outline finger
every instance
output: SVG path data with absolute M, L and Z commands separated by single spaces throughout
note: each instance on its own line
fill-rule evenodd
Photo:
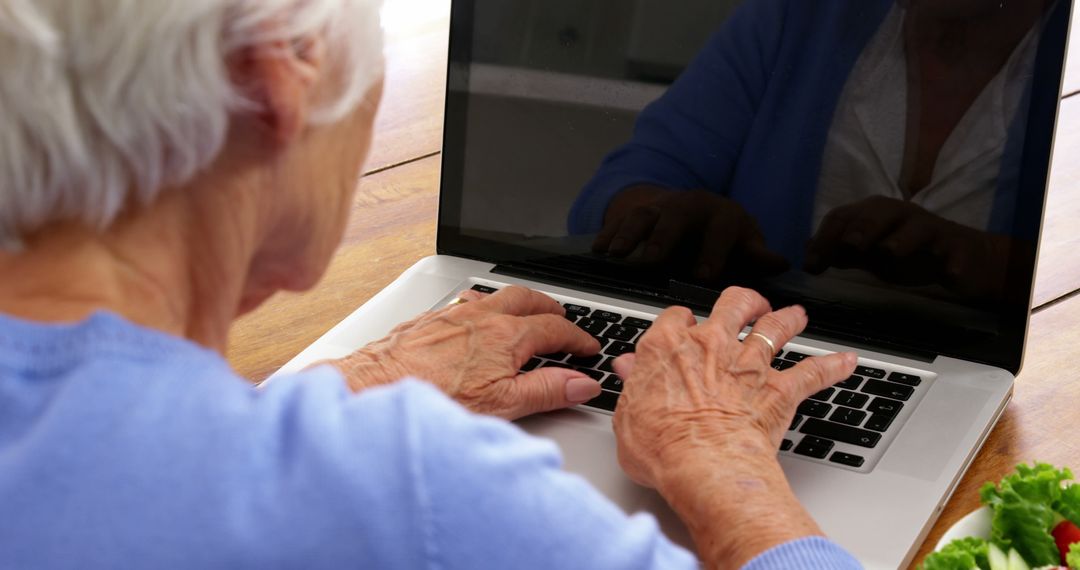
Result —
M 685 328 L 696 325 L 697 321 L 693 313 L 690 309 L 679 306 L 675 306 L 667 309 L 658 316 L 651 327 L 646 331 L 645 335 L 649 335 L 652 331 L 669 328 Z
M 901 258 L 910 256 L 918 251 L 929 247 L 938 237 L 929 225 L 922 221 L 909 219 L 894 229 L 891 234 L 882 240 L 882 248 L 893 257 Z
M 593 243 L 592 250 L 597 253 L 605 253 L 609 251 L 612 239 L 617 235 L 619 229 L 622 224 L 624 218 L 621 216 L 616 216 L 612 215 L 605 219 L 604 224 Z
M 805 310 L 800 306 L 792 306 L 765 315 L 758 319 L 751 330 L 751 334 L 746 337 L 743 344 L 745 348 L 742 359 L 748 359 L 746 363 L 770 363 L 775 356 L 778 350 L 782 349 L 789 341 L 804 330 L 808 322 Z M 771 346 L 761 337 L 768 339 L 772 342 Z
M 819 272 L 831 266 L 831 260 L 840 245 L 840 241 L 850 223 L 857 213 L 858 206 L 845 206 L 836 209 L 827 214 L 823 220 L 817 232 L 813 237 L 808 245 L 806 260 L 806 269 L 811 272 Z
M 729 255 L 740 233 L 740 225 L 734 215 L 728 211 L 722 210 L 711 217 L 702 238 L 702 250 L 698 260 L 696 275 L 699 279 L 707 280 L 715 278 L 726 267 Z
M 796 397 L 795 402 L 800 402 L 812 395 L 850 377 L 853 373 L 857 365 L 857 354 L 850 352 L 813 357 L 805 359 L 794 367 L 780 374 L 782 382 L 793 390 Z
M 588 356 L 597 354 L 600 349 L 599 342 L 591 335 L 561 316 L 553 315 L 536 315 L 523 317 L 525 333 L 515 352 L 516 365 L 521 365 L 534 355 L 567 352 L 575 355 Z
M 511 404 L 507 419 L 518 419 L 532 414 L 560 409 L 584 403 L 600 395 L 601 389 L 600 383 L 577 371 L 547 366 L 519 376 L 509 384 Z
M 656 222 L 648 238 L 643 254 L 643 260 L 647 262 L 657 262 L 667 259 L 684 234 L 688 231 L 691 221 L 680 208 L 670 208 L 663 211 Z
M 465 306 L 479 308 L 509 315 L 522 316 L 545 314 L 565 315 L 565 309 L 556 301 L 547 295 L 519 286 L 509 286 L 485 298 L 471 303 Z
M 736 335 L 749 323 L 769 313 L 772 309 L 767 300 L 755 291 L 749 289 L 737 287 L 731 287 L 723 291 L 714 305 L 709 321 L 720 325 L 727 334 Z
M 876 200 L 867 203 L 866 207 L 861 209 L 861 214 L 849 223 L 841 241 L 845 244 L 861 252 L 867 252 L 885 236 L 911 215 L 912 211 L 907 205 L 893 200 L 886 201 Z
M 623 220 L 611 241 L 609 251 L 612 255 L 625 256 L 633 252 L 637 247 L 651 232 L 660 217 L 660 210 L 654 206 L 635 207 Z
M 636 364 L 636 354 L 632 353 L 627 353 L 618 357 L 613 361 L 612 365 L 616 375 L 625 380 L 630 377 Z
M 469 302 L 478 301 L 488 296 L 489 294 L 471 289 L 460 292 L 458 295 L 449 305 L 455 305 Z

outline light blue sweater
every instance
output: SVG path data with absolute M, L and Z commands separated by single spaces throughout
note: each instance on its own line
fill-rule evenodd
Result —
M 528 436 L 510 423 L 472 415 L 428 385 L 412 380 L 353 396 L 335 371 L 326 367 L 282 379 L 259 391 L 234 374 L 219 356 L 186 341 L 133 325 L 114 315 L 100 313 L 77 325 L 42 325 L 0 316 L 0 569 L 226 568 L 527 569 L 695 569 L 695 558 L 663 537 L 651 515 L 627 516 L 581 479 L 561 470 L 559 452 L 551 442 Z M 753 568 L 856 568 L 859 564 L 833 544 L 818 537 L 780 546 L 749 564 Z

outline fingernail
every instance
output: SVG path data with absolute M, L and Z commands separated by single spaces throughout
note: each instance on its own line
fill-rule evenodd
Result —
M 594 398 L 599 395 L 601 391 L 600 384 L 590 378 L 584 377 L 574 377 L 567 381 L 565 387 L 565 393 L 567 401 L 576 404 L 584 403 Z
M 623 251 L 627 248 L 628 242 L 623 238 L 616 238 L 610 243 L 609 251 L 615 252 L 619 252 Z
M 856 353 L 845 353 L 845 363 L 849 366 L 854 366 L 857 362 L 857 358 L 858 358 Z

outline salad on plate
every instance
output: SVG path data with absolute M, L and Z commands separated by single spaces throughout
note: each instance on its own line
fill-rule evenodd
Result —
M 1031 570 L 1043 568 L 1066 568 L 1080 570 L 1080 484 L 1070 484 L 1074 474 L 1068 469 L 1059 469 L 1047 464 L 1037 463 L 1031 466 L 1021 464 L 998 484 L 988 483 L 980 489 L 980 500 L 991 512 L 990 536 L 973 536 L 956 539 L 925 558 L 920 568 L 924 570 Z

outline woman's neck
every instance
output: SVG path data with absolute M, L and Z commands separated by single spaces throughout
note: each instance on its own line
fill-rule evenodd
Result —
M 107 232 L 97 233 L 76 224 L 57 224 L 28 237 L 22 253 L 0 253 L 0 275 L 10 276 L 0 281 L 0 313 L 40 322 L 76 322 L 100 310 L 113 312 L 135 323 L 189 339 L 223 353 L 230 325 L 245 301 L 249 265 L 257 242 L 255 216 L 242 214 L 257 209 L 226 201 L 240 199 L 237 192 L 204 192 L 198 189 L 187 188 L 163 194 L 152 207 L 117 221 Z

